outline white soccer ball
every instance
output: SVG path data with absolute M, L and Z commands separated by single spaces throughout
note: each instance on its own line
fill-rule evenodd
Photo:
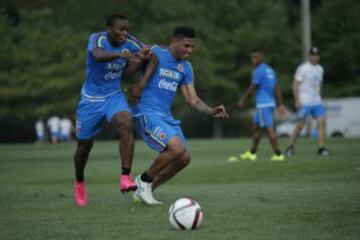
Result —
M 169 220 L 172 227 L 178 230 L 193 230 L 199 227 L 202 221 L 203 217 L 203 213 L 201 207 L 195 200 L 188 198 L 182 198 L 180 199 L 179 199 L 170 206 L 169 211 Z

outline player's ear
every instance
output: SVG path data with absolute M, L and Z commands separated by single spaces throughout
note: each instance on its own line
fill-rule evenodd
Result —
M 172 38 L 171 36 L 171 44 L 173 44 L 177 43 L 178 39 L 177 38 L 173 36 Z

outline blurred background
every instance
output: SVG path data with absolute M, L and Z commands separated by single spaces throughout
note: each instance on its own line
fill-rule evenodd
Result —
M 228 137 L 249 136 L 249 119 L 245 111 L 236 107 L 237 100 L 244 92 L 251 79 L 251 68 L 249 55 L 252 49 L 261 47 L 266 53 L 267 61 L 277 72 L 286 105 L 290 110 L 294 110 L 291 86 L 295 69 L 304 60 L 303 47 L 303 30 L 301 0 L 196 0 L 104 0 L 100 1 L 84 0 L 66 0 L 62 1 L 50 0 L 2 0 L 0 14 L 0 142 L 28 142 L 36 140 L 35 123 L 39 118 L 45 121 L 52 115 L 65 116 L 74 122 L 76 108 L 85 74 L 85 53 L 88 37 L 90 33 L 104 30 L 106 17 L 114 13 L 121 13 L 129 18 L 131 26 L 131 33 L 146 43 L 168 44 L 173 28 L 181 23 L 196 28 L 197 36 L 196 50 L 191 58 L 195 73 L 195 83 L 199 96 L 210 105 L 224 103 L 232 115 L 230 119 L 221 122 L 199 113 L 187 106 L 179 94 L 174 105 L 174 116 L 182 120 L 185 134 L 189 137 Z M 309 7 L 311 11 L 311 43 L 320 47 L 321 63 L 325 69 L 323 95 L 325 99 L 335 99 L 360 96 L 360 2 L 356 0 L 312 0 Z M 106 124 L 97 138 L 106 139 L 116 138 L 117 134 L 113 128 Z M 359 119 L 359 114 L 351 109 L 359 108 L 360 104 L 355 104 L 353 99 L 354 108 L 349 109 L 349 114 Z M 135 79 L 124 80 L 123 85 L 134 83 Z

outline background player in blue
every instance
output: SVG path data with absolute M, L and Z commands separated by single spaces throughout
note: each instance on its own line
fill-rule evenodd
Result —
M 284 160 L 284 156 L 280 151 L 275 131 L 273 126 L 274 122 L 273 117 L 274 108 L 276 107 L 275 94 L 279 105 L 278 109 L 280 113 L 284 113 L 285 109 L 282 98 L 280 89 L 277 83 L 276 74 L 272 68 L 264 62 L 264 56 L 263 52 L 259 50 L 252 51 L 251 58 L 252 64 L 254 68 L 252 75 L 252 80 L 250 85 L 238 103 L 240 107 L 244 106 L 247 99 L 256 91 L 256 112 L 253 121 L 252 129 L 253 133 L 253 141 L 251 149 L 240 155 L 240 158 L 244 160 L 256 160 L 257 156 L 256 152 L 261 138 L 261 128 L 266 128 L 267 134 L 275 154 L 271 158 L 272 161 L 280 161 Z M 227 160 L 232 161 L 236 161 L 238 157 L 232 156 Z
M 134 148 L 134 142 L 132 132 L 132 115 L 124 94 L 120 87 L 122 76 L 132 74 L 139 68 L 141 61 L 149 56 L 149 49 L 143 49 L 136 43 L 128 38 L 129 21 L 123 15 L 115 14 L 107 20 L 105 32 L 94 33 L 90 36 L 87 49 L 86 62 L 86 78 L 81 91 L 81 98 L 77 108 L 76 119 L 76 134 L 78 141 L 77 148 L 74 155 L 75 171 L 76 180 L 74 186 L 74 195 L 75 201 L 78 206 L 85 206 L 87 201 L 84 178 L 84 171 L 89 154 L 93 145 L 95 135 L 100 131 L 102 121 L 106 118 L 108 122 L 112 122 L 116 127 L 120 135 L 119 150 L 121 158 L 122 173 L 120 177 L 120 185 L 119 187 L 121 191 L 132 191 L 136 189 L 136 185 L 132 180 L 130 174 L 132 164 Z
M 134 106 L 134 116 L 137 127 L 143 138 L 150 148 L 160 153 L 154 160 L 150 167 L 135 179 L 138 188 L 134 194 L 134 199 L 143 201 L 148 204 L 158 204 L 159 202 L 153 198 L 152 191 L 171 178 L 182 169 L 189 164 L 190 160 L 189 150 L 187 149 L 184 135 L 180 126 L 180 121 L 173 118 L 171 111 L 171 107 L 178 88 L 180 89 L 186 101 L 190 106 L 199 111 L 213 116 L 219 118 L 227 118 L 228 116 L 224 106 L 209 107 L 198 97 L 193 84 L 193 70 L 190 62 L 186 60 L 191 54 L 193 50 L 195 42 L 195 32 L 191 27 L 182 26 L 175 28 L 169 48 L 162 48 L 156 45 L 152 47 L 153 54 L 145 71 L 143 79 L 133 88 L 133 92 L 135 99 L 139 99 L 138 103 Z

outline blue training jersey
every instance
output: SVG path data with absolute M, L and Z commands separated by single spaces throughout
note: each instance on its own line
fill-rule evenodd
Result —
M 86 59 L 86 79 L 83 85 L 82 90 L 82 95 L 88 98 L 93 99 L 100 99 L 108 97 L 120 91 L 120 88 L 122 77 L 123 72 L 127 64 L 127 60 L 123 58 L 118 58 L 111 61 L 103 62 L 97 62 L 92 54 L 92 50 L 98 47 L 110 52 L 120 52 L 126 50 L 135 53 L 141 50 L 142 46 L 141 46 L 136 42 L 133 39 L 129 38 L 120 46 L 116 47 L 110 44 L 107 38 L 107 32 L 100 32 L 98 33 L 94 33 L 90 35 L 87 48 Z
M 253 71 L 252 76 L 252 82 L 256 87 L 256 107 L 275 107 L 276 105 L 274 90 L 275 90 L 277 80 L 275 71 L 269 66 L 264 63 L 262 63 L 256 67 Z
M 178 87 L 183 84 L 193 84 L 193 71 L 191 63 L 186 60 L 177 60 L 172 56 L 169 48 L 162 48 L 156 45 L 154 45 L 151 49 L 158 59 L 158 65 L 148 82 L 142 93 L 139 103 L 134 108 L 134 115 L 143 114 L 154 114 L 166 116 L 171 116 L 171 107 L 175 97 Z

